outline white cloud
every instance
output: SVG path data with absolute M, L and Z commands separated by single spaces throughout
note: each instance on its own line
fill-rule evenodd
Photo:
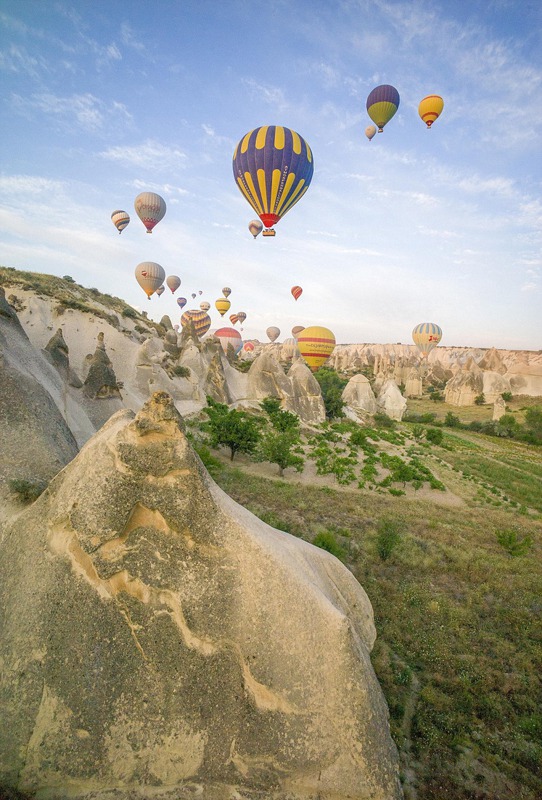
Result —
M 190 194 L 189 190 L 167 183 L 161 184 L 147 181 L 143 181 L 136 179 L 129 184 L 139 191 L 153 191 L 171 198 L 174 196 L 185 196 Z
M 81 128 L 92 133 L 98 133 L 105 132 L 110 126 L 131 124 L 132 118 L 125 105 L 116 101 L 107 103 L 89 93 L 62 97 L 49 93 L 38 93 L 26 98 L 16 94 L 12 95 L 12 103 L 20 112 L 29 115 L 36 111 L 40 112 L 58 121 L 61 126 L 67 129 Z
M 130 25 L 126 22 L 121 23 L 121 40 L 124 45 L 133 49 L 141 54 L 148 54 L 145 45 L 141 41 L 137 40 Z
M 253 98 L 257 98 L 274 107 L 278 111 L 285 111 L 289 105 L 286 100 L 283 90 L 281 88 L 263 84 L 251 78 L 246 78 L 241 81 L 248 89 Z
M 162 172 L 174 169 L 183 169 L 186 165 L 188 155 L 178 148 L 162 144 L 150 139 L 139 145 L 112 147 L 98 154 L 103 158 L 132 168 L 134 167 Z

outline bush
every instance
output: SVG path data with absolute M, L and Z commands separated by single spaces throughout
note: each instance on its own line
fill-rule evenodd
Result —
M 510 402 L 512 400 L 513 396 L 511 392 L 507 391 L 506 391 L 502 393 L 501 394 L 502 399 L 506 402 Z
M 171 368 L 172 374 L 178 377 L 186 378 L 190 377 L 191 372 L 190 368 L 181 365 L 177 365 Z
M 47 486 L 46 482 L 39 480 L 32 481 L 24 479 L 13 479 L 8 482 L 9 489 L 17 495 L 19 500 L 26 503 L 33 503 L 43 492 Z
M 70 283 L 75 283 L 75 281 L 71 276 L 67 275 L 65 275 L 64 277 L 63 275 L 63 280 Z
M 341 378 L 335 370 L 324 366 L 319 369 L 314 375 L 320 386 L 325 407 L 327 419 L 344 417 L 343 409 L 344 403 L 342 399 L 342 392 L 348 381 Z
M 330 553 L 342 561 L 345 556 L 345 550 L 337 540 L 335 534 L 331 531 L 327 530 L 321 532 L 316 535 L 313 541 L 314 545 L 323 549 Z
M 452 412 L 447 412 L 444 421 L 444 425 L 448 427 L 457 428 L 462 427 L 462 424 L 458 416 L 454 415 Z
M 121 313 L 123 317 L 128 318 L 137 318 L 138 314 L 136 310 L 131 307 L 127 307 L 123 309 Z
M 441 429 L 435 428 L 427 428 L 425 432 L 426 439 L 433 444 L 437 445 L 441 445 L 443 440 L 443 433 Z
M 484 393 L 482 391 L 482 393 L 476 396 L 473 402 L 477 405 L 484 405 L 486 401 Z
M 388 559 L 400 541 L 400 535 L 398 523 L 393 520 L 387 519 L 383 519 L 378 523 L 377 532 L 377 551 L 380 557 L 383 561 Z
M 387 415 L 383 413 L 376 413 L 374 416 L 374 421 L 377 427 L 394 429 L 396 426 L 396 422 L 391 418 Z
M 496 532 L 497 542 L 513 557 L 524 555 L 531 548 L 533 541 L 529 535 L 525 535 L 521 539 L 518 535 L 517 531 L 513 529 L 504 529 Z

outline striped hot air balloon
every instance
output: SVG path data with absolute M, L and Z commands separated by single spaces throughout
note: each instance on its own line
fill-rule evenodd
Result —
M 399 106 L 400 100 L 399 94 L 396 88 L 390 85 L 380 85 L 373 89 L 367 97 L 366 106 L 368 114 L 371 119 L 378 127 L 379 132 L 383 132 L 384 126 L 390 121 L 397 111 Z
M 255 347 L 254 343 L 252 341 L 248 341 L 244 343 L 243 347 L 243 351 L 246 352 L 253 352 L 255 348 Z
M 227 287 L 225 287 L 222 289 L 222 293 L 225 298 L 228 298 L 231 293 L 231 288 Z
M 235 325 L 239 320 L 238 316 L 236 313 L 232 313 L 229 318 L 232 325 Z
M 263 229 L 263 223 L 259 220 L 253 220 L 249 223 L 248 228 L 250 232 L 255 239 L 261 233 Z
M 200 310 L 188 310 L 182 314 L 180 321 L 183 328 L 190 322 L 193 322 L 196 334 L 201 338 L 206 334 L 211 325 L 211 320 L 208 314 Z
M 441 115 L 444 105 L 443 97 L 436 95 L 428 95 L 419 103 L 418 110 L 420 118 L 426 123 L 427 128 L 431 128 L 432 124 Z
M 319 326 L 309 326 L 300 333 L 297 340 L 297 345 L 302 357 L 309 368 L 314 372 L 325 363 L 335 348 L 335 336 L 329 329 Z
M 120 234 L 126 228 L 130 221 L 130 216 L 126 211 L 120 210 L 116 210 L 111 214 L 111 218 L 113 223 Z
M 224 353 L 227 354 L 228 345 L 232 344 L 235 353 L 238 353 L 241 349 L 243 344 L 241 336 L 237 330 L 229 327 L 223 327 L 214 332 L 214 336 L 219 339 Z
M 136 198 L 134 202 L 134 206 L 137 214 L 146 228 L 147 233 L 151 233 L 156 224 L 163 218 L 166 212 L 166 204 L 163 198 L 158 194 L 151 192 L 142 192 Z
M 427 358 L 428 354 L 438 345 L 442 337 L 442 329 L 435 323 L 426 322 L 417 325 L 413 330 L 412 337 L 414 342 L 420 351 L 423 357 Z
M 207 301 L 202 301 L 200 304 L 200 309 L 203 311 L 207 312 L 210 310 L 211 306 L 209 302 Z
M 230 309 L 231 305 L 230 301 L 224 297 L 220 297 L 215 302 L 215 307 L 218 312 L 222 316 Z
M 314 166 L 312 152 L 306 141 L 297 132 L 282 126 L 262 126 L 251 131 L 242 138 L 235 149 L 233 157 L 233 173 L 238 187 L 267 229 L 271 229 L 301 198 L 307 190 L 313 176 Z M 273 235 L 274 231 L 267 230 L 263 235 Z
M 293 286 L 291 289 L 291 293 L 295 300 L 297 301 L 301 295 L 303 291 L 302 287 L 298 286 Z
M 165 279 L 165 272 L 161 265 L 154 262 L 146 261 L 139 264 L 135 269 L 135 278 L 150 300 L 151 295 L 162 285 Z

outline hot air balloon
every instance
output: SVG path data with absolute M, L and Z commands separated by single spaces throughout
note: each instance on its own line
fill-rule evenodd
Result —
M 154 292 L 162 285 L 165 279 L 165 271 L 160 265 L 155 262 L 146 261 L 139 264 L 135 270 L 135 276 L 139 284 L 143 288 L 149 299 Z
M 175 275 L 171 275 L 166 278 L 166 283 L 168 287 L 173 294 L 179 288 L 181 284 L 181 279 Z
M 229 287 L 225 287 L 222 289 L 222 293 L 225 298 L 228 298 L 231 293 L 231 289 Z
M 291 289 L 291 293 L 295 300 L 297 301 L 301 295 L 303 291 L 302 287 L 298 286 L 293 286 Z
M 156 224 L 163 218 L 166 212 L 166 204 L 163 198 L 159 195 L 152 192 L 142 192 L 136 198 L 134 202 L 134 206 L 137 214 L 147 229 L 147 233 L 151 233 Z
M 130 216 L 126 211 L 120 210 L 115 210 L 111 215 L 112 221 L 119 233 L 120 234 L 126 228 L 130 221 Z
M 200 304 L 200 309 L 206 312 L 210 310 L 211 306 L 209 302 L 205 301 L 202 301 Z
M 196 334 L 201 338 L 206 334 L 211 325 L 211 319 L 204 311 L 198 310 L 188 310 L 182 314 L 180 322 L 183 328 L 192 320 Z
M 234 313 L 235 314 L 231 314 L 229 318 L 232 325 L 235 325 L 238 321 L 238 315 Z
M 385 125 L 390 121 L 397 111 L 399 106 L 400 100 L 399 94 L 396 88 L 390 85 L 380 85 L 373 89 L 367 97 L 366 105 L 368 114 L 371 119 L 378 127 L 379 132 L 382 132 Z
M 305 193 L 312 179 L 314 168 L 312 152 L 305 140 L 293 130 L 280 126 L 263 126 L 250 131 L 240 141 L 235 149 L 233 157 L 233 172 L 237 185 L 266 228 L 262 235 L 274 235 L 272 228 Z
M 272 342 L 276 341 L 280 334 L 280 329 L 275 326 L 271 326 L 266 329 L 266 334 L 270 340 Z
M 252 341 L 248 341 L 244 343 L 243 347 L 243 351 L 246 352 L 253 352 L 255 348 L 255 347 L 254 343 Z
M 192 293 L 191 295 L 192 299 L 195 299 L 197 295 L 195 294 L 197 293 Z
M 237 316 L 238 320 L 242 325 L 246 318 L 246 316 L 247 316 L 245 312 L 241 311 L 239 312 L 237 312 Z
M 426 124 L 430 129 L 434 121 L 438 118 L 442 111 L 444 106 L 444 102 L 442 97 L 437 95 L 429 95 L 422 99 L 418 107 L 418 112 L 420 117 Z
M 427 358 L 428 354 L 438 345 L 442 337 L 442 331 L 440 327 L 434 323 L 426 323 L 428 322 L 419 324 L 413 329 L 412 336 L 413 340 L 420 351 L 423 357 Z
M 333 351 L 335 346 L 335 336 L 330 330 L 324 327 L 316 326 L 310 326 L 302 331 L 299 335 L 297 341 L 297 345 L 303 358 L 313 373 L 324 364 Z
M 159 297 L 160 296 L 164 293 L 165 289 L 165 286 L 161 285 L 156 291 L 156 293 Z
M 229 310 L 231 305 L 230 301 L 225 298 L 221 297 L 215 301 L 215 307 L 218 312 L 222 316 Z
M 304 330 L 304 326 L 297 325 L 292 328 L 292 334 L 295 340 L 297 341 L 298 335 Z
M 178 299 L 177 297 L 177 303 L 181 309 L 186 305 L 187 301 L 187 299 L 183 297 L 179 297 Z
M 376 135 L 377 131 L 376 127 L 373 125 L 369 126 L 367 126 L 365 130 L 365 134 L 369 141 L 371 141 L 374 136 Z
M 223 327 L 214 332 L 214 336 L 219 339 L 224 353 L 227 354 L 228 345 L 231 343 L 236 354 L 241 350 L 243 343 L 242 338 L 237 330 L 229 327 Z
M 261 233 L 263 229 L 263 223 L 259 220 L 253 220 L 249 223 L 248 228 L 250 232 L 253 236 L 255 238 Z
M 200 297 L 203 293 L 203 290 L 198 290 L 198 294 Z

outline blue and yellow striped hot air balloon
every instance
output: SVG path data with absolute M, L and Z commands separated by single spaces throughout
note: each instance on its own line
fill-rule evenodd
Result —
M 430 352 L 438 345 L 442 337 L 442 329 L 435 323 L 426 322 L 417 325 L 413 330 L 412 337 L 414 342 L 420 351 L 423 357 L 427 357 Z
M 396 88 L 390 85 L 380 85 L 373 89 L 369 94 L 367 98 L 366 105 L 367 111 L 369 116 L 378 127 L 378 131 L 382 132 L 386 123 L 390 121 L 397 111 L 399 106 L 400 100 L 399 94 Z
M 314 168 L 312 152 L 306 141 L 296 132 L 288 128 L 280 126 L 262 126 L 251 131 L 242 138 L 235 149 L 233 157 L 233 172 L 237 185 L 266 228 L 262 235 L 274 235 L 272 228 L 305 193 L 312 179 Z

